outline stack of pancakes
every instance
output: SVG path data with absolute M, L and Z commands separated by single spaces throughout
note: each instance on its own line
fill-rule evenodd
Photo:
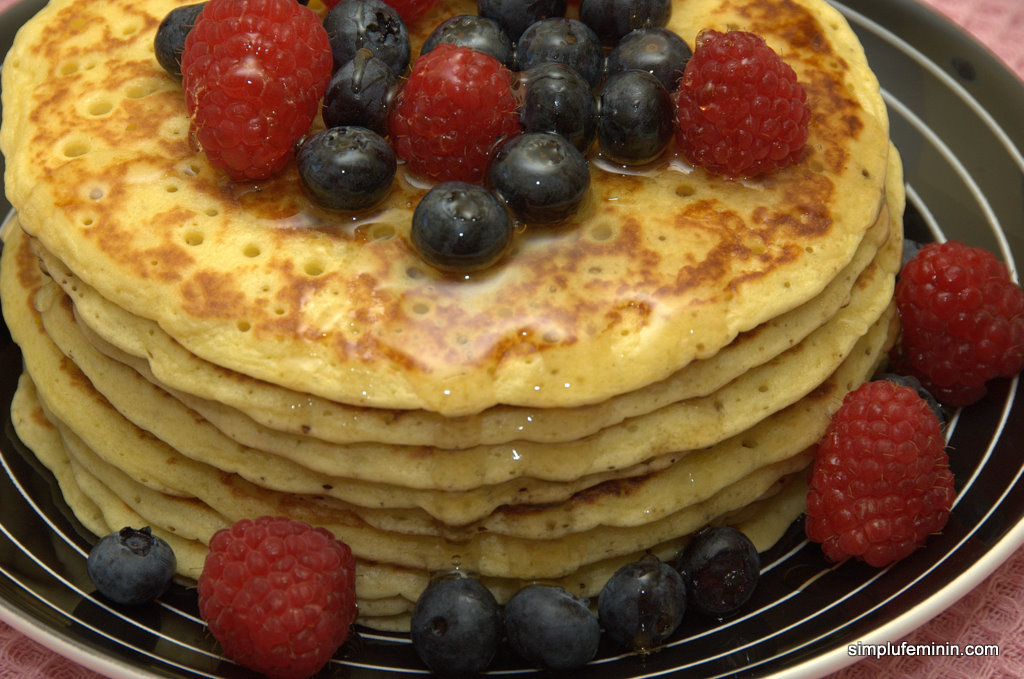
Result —
M 459 276 L 437 272 L 418 258 L 408 239 L 410 214 L 425 187 L 401 172 L 385 204 L 371 213 L 333 214 L 309 204 L 292 167 L 259 185 L 232 184 L 191 145 L 180 83 L 159 69 L 152 50 L 154 32 L 174 0 L 55 0 L 21 30 L 4 66 L 1 147 L 7 162 L 5 187 L 17 214 L 6 224 L 0 287 L 5 317 L 26 364 L 11 411 L 19 435 L 57 478 L 74 514 L 97 535 L 128 525 L 149 525 L 175 548 L 182 577 L 197 577 L 211 533 L 243 517 L 281 513 L 329 528 L 357 554 L 360 622 L 381 629 L 407 629 L 410 609 L 432 573 L 458 568 L 480 575 L 502 601 L 529 581 L 553 582 L 592 597 L 616 567 L 649 552 L 667 559 L 697 530 L 710 523 L 736 524 L 767 549 L 803 509 L 805 472 L 815 444 L 844 395 L 873 374 L 896 333 L 892 284 L 901 259 L 903 183 L 877 84 L 846 21 L 820 0 L 687 0 L 674 5 L 670 27 L 691 43 L 703 27 L 759 32 L 796 69 L 812 111 L 808 151 L 800 164 L 752 181 L 718 179 L 674 156 L 642 169 L 594 164 L 590 199 L 570 222 L 553 227 L 523 226 L 506 258 L 487 271 Z M 415 46 L 443 17 L 474 11 L 475 3 L 447 0 L 412 28 Z

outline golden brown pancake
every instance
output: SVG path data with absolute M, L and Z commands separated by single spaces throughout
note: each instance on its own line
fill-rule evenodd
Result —
M 742 333 L 815 297 L 849 263 L 882 205 L 889 129 L 876 82 L 853 33 L 838 13 L 820 0 L 688 0 L 675 4 L 670 27 L 691 42 L 701 28 L 734 26 L 759 33 L 793 66 L 808 94 L 812 114 L 806 158 L 788 169 L 751 181 L 720 180 L 671 157 L 644 174 L 594 169 L 589 201 L 569 223 L 554 229 L 525 228 L 504 260 L 487 271 L 465 277 L 442 275 L 421 261 L 408 243 L 409 215 L 424 189 L 402 175 L 381 209 L 352 219 L 312 207 L 299 189 L 294 166 L 256 187 L 231 183 L 190 146 L 180 83 L 160 70 L 153 55 L 153 33 L 174 0 L 55 0 L 21 30 L 4 65 L 4 121 L 0 142 L 7 161 L 6 190 L 26 229 L 99 294 L 134 314 L 154 321 L 186 349 L 216 365 L 342 403 L 392 409 L 426 409 L 449 415 L 471 414 L 496 404 L 560 408 L 597 402 L 665 378 L 694 360 L 711 356 Z M 472 2 L 443 1 L 414 32 L 420 40 L 438 16 L 466 12 Z

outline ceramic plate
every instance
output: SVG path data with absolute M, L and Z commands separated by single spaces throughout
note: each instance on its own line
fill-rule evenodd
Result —
M 847 651 L 851 646 L 895 640 L 941 612 L 983 579 L 1024 542 L 1024 457 L 1024 400 L 1017 380 L 996 383 L 984 401 L 952 416 L 948 429 L 959 496 L 946 529 L 922 550 L 882 572 L 853 563 L 828 568 L 817 546 L 805 543 L 799 525 L 764 558 L 764 578 L 746 614 L 710 627 L 691 615 L 667 648 L 646 657 L 600 655 L 585 676 L 615 678 L 684 675 L 688 677 L 820 677 L 854 660 Z M 907 233 L 916 240 L 957 239 L 993 250 L 1015 270 L 1024 253 L 1024 85 L 992 56 L 942 18 L 911 0 L 851 0 L 836 4 L 857 31 L 880 80 L 892 120 L 892 135 L 904 159 L 908 192 Z M 222 658 L 198 617 L 194 593 L 177 586 L 157 605 L 136 610 L 113 608 L 93 597 L 84 560 L 92 538 L 70 515 L 51 476 L 32 459 L 7 424 L 0 447 L 0 618 L 51 648 L 111 677 L 241 677 L 247 672 Z M 360 632 L 360 640 L 343 651 L 326 673 L 357 679 L 424 673 L 406 637 Z M 10 402 L 21 360 L 9 337 L 0 337 L 0 398 Z M 0 15 L 0 49 L 6 51 L 17 27 L 41 6 L 41 0 L 26 0 Z M 497 675 L 533 674 L 501 656 L 493 669 Z M 0 216 L 10 207 L 0 203 Z

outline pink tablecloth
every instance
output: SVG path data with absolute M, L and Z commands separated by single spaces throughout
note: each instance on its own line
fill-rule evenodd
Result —
M 942 614 L 907 636 L 904 640 L 916 644 L 957 644 L 962 648 L 975 644 L 996 644 L 1001 651 L 998 657 L 963 657 L 910 656 L 879 658 L 867 657 L 833 675 L 828 679 L 876 679 L 880 677 L 899 677 L 961 679 L 1007 679 L 1024 677 L 1024 550 L 1021 550 L 973 590 Z M 987 46 L 1024 79 L 1024 0 L 922 0 L 955 21 Z M 41 646 L 0 621 L 0 679 L 96 679 L 100 676 L 71 662 Z M 1 9 L 15 0 L 0 0 Z

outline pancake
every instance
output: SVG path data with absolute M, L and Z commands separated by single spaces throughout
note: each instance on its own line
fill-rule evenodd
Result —
M 110 533 L 124 525 L 141 526 L 150 523 L 76 460 L 69 457 L 56 427 L 47 419 L 35 396 L 34 386 L 27 375 L 22 376 L 12 406 L 12 420 L 21 439 L 31 446 L 43 463 L 54 473 L 66 501 L 86 527 L 99 535 Z M 416 599 L 429 580 L 426 574 L 385 564 L 358 562 L 356 588 L 360 604 L 360 623 L 374 628 L 395 631 L 408 629 L 408 618 Z M 787 480 L 739 513 L 722 517 L 722 521 L 743 530 L 760 550 L 766 549 L 776 542 L 794 518 L 803 511 L 806 486 L 801 475 Z M 167 517 L 181 514 L 164 509 L 158 524 L 150 524 L 156 534 L 169 542 L 178 557 L 179 568 L 185 577 L 197 578 L 208 550 L 205 541 L 182 536 L 179 524 L 168 523 Z M 585 597 L 594 597 L 603 583 L 619 566 L 642 555 L 632 554 L 596 562 L 564 578 L 547 580 Z M 503 603 L 527 582 L 487 577 L 486 584 Z M 668 559 L 685 544 L 685 540 L 675 540 L 648 551 Z M 182 512 L 211 511 L 187 502 L 179 508 Z M 166 499 L 162 502 L 179 502 L 177 498 Z
M 675 159 L 644 174 L 614 172 L 594 166 L 590 200 L 568 224 L 555 229 L 524 229 L 511 253 L 491 270 L 463 278 L 442 275 L 420 261 L 408 243 L 409 214 L 424 189 L 402 174 L 380 210 L 353 219 L 318 210 L 303 198 L 293 166 L 257 187 L 230 183 L 190 146 L 181 86 L 156 66 L 152 36 L 173 0 L 55 0 L 20 31 L 4 65 L 3 116 L 0 147 L 6 158 L 6 190 L 26 230 L 99 294 L 137 316 L 153 320 L 188 351 L 216 365 L 325 399 L 386 409 L 425 409 L 451 416 L 477 413 L 495 404 L 564 408 L 595 403 L 664 379 L 692 361 L 714 355 L 739 335 L 814 298 L 849 264 L 882 206 L 889 144 L 884 105 L 857 39 L 837 11 L 816 0 L 786 2 L 697 0 L 676 3 L 669 26 L 690 42 L 701 28 L 737 26 L 762 34 L 796 70 L 813 110 L 807 155 L 799 164 L 754 181 L 720 180 Z M 442 1 L 414 33 L 419 42 L 436 17 L 469 11 L 472 2 Z
M 198 501 L 233 522 L 247 516 L 283 513 L 330 529 L 362 559 L 430 572 L 442 570 L 457 561 L 486 576 L 521 579 L 563 577 L 594 561 L 640 551 L 694 531 L 720 515 L 742 509 L 769 490 L 779 480 L 808 466 L 809 454 L 845 392 L 868 377 L 879 363 L 895 332 L 891 303 L 838 369 L 809 396 L 776 418 L 769 418 L 721 447 L 686 455 L 666 472 L 604 483 L 556 505 L 503 507 L 463 532 L 407 513 L 372 510 L 323 499 L 323 485 L 309 493 L 285 492 L 266 487 L 274 474 L 267 473 L 260 486 L 215 463 L 191 459 L 121 416 L 70 358 L 86 362 L 81 344 L 65 357 L 46 333 L 42 315 L 64 296 L 57 285 L 41 274 L 29 246 L 12 231 L 0 273 L 11 336 L 22 346 L 27 371 L 32 377 L 48 420 L 56 425 L 67 451 L 93 450 L 86 466 L 108 486 L 116 481 L 126 502 L 140 502 L 146 491 L 165 499 L 141 514 L 150 521 L 159 521 L 173 497 L 188 505 Z M 773 457 L 759 458 L 761 448 L 779 450 Z M 125 451 L 130 451 L 131 466 L 124 463 Z M 689 482 L 691 494 L 679 492 Z
M 851 288 L 889 234 L 893 212 L 883 211 L 848 266 L 816 297 L 797 308 L 743 334 L 712 357 L 692 363 L 666 379 L 596 404 L 571 408 L 522 408 L 498 405 L 473 416 L 450 418 L 425 410 L 398 411 L 349 406 L 290 390 L 228 370 L 196 357 L 164 333 L 156 323 L 134 316 L 105 299 L 67 270 L 59 260 L 42 252 L 50 273 L 74 300 L 77 314 L 103 352 L 129 364 L 212 420 L 220 422 L 237 419 L 237 410 L 262 427 L 334 443 L 372 442 L 457 448 L 522 440 L 547 442 L 575 440 L 606 427 L 684 399 L 706 395 L 795 344 L 835 314 L 849 300 Z M 898 156 L 893 151 L 886 187 L 895 211 L 902 202 Z
M 240 474 L 259 485 L 286 492 L 325 494 L 365 508 L 417 508 L 451 526 L 464 526 L 483 518 L 503 505 L 535 504 L 561 501 L 585 488 L 601 485 L 607 488 L 611 480 L 620 476 L 634 479 L 671 465 L 671 478 L 705 478 L 708 474 L 695 472 L 685 450 L 674 451 L 649 462 L 622 469 L 620 474 L 601 473 L 575 478 L 566 483 L 539 483 L 532 479 L 520 479 L 465 492 L 428 492 L 380 483 L 388 468 L 412 468 L 426 453 L 379 446 L 353 460 L 347 449 L 306 441 L 299 454 L 286 459 L 257 449 L 240 447 L 200 417 L 124 365 L 109 360 L 90 345 L 74 323 L 69 301 L 50 284 L 35 303 L 48 337 L 54 343 L 40 340 L 25 348 L 27 364 L 39 375 L 42 363 L 49 363 L 48 373 L 57 371 L 58 350 L 67 356 L 114 409 L 167 445 L 149 456 L 142 454 L 147 443 L 107 445 L 112 452 L 132 448 L 135 465 L 147 471 L 147 479 L 167 459 L 175 459 L 174 469 L 186 469 L 192 460 Z M 819 355 L 817 370 L 831 372 L 849 353 L 855 340 L 890 304 L 892 275 L 900 256 L 899 239 L 894 237 L 884 248 L 876 279 L 857 287 L 862 292 L 837 315 L 837 319 L 771 363 L 770 374 L 789 374 L 807 363 L 808 353 Z M 730 455 L 739 463 L 755 464 L 752 441 L 762 439 L 766 449 L 802 440 L 801 448 L 814 442 L 821 427 L 821 414 L 810 410 L 797 424 L 778 425 L 794 418 L 769 418 L 743 433 L 742 441 L 691 454 L 696 458 L 719 461 Z M 711 426 L 737 409 L 756 416 L 762 413 L 750 399 L 731 396 L 744 390 L 759 395 L 775 396 L 773 390 L 761 390 L 758 385 L 773 381 L 757 370 L 715 397 L 723 406 L 703 409 L 711 421 L 690 427 Z M 81 427 L 91 422 L 103 430 L 123 430 L 121 423 L 101 425 L 105 418 L 79 406 L 89 395 L 56 391 L 57 379 L 45 380 L 54 404 L 75 404 L 63 418 L 73 418 Z M 459 459 L 451 474 L 471 468 L 479 450 L 435 452 L 438 457 Z M 626 429 L 635 438 L 632 447 L 643 451 L 642 437 L 650 433 L 641 420 Z M 584 458 L 576 466 L 586 466 L 585 455 L 570 456 L 565 449 L 534 453 L 567 462 L 569 457 Z M 8 238 L 11 251 L 26 247 L 18 230 Z M 586 451 L 598 445 L 600 437 L 577 444 L 573 449 Z M 325 457 L 321 465 L 310 464 L 317 450 Z M 698 411 L 702 403 L 692 403 L 681 408 Z M 32 280 L 29 271 L 16 278 L 20 282 Z M 699 492 L 707 492 L 715 486 L 700 484 Z M 361 480 L 340 473 L 352 469 Z M 493 453 L 478 456 L 485 461 L 497 456 Z M 786 433 L 792 429 L 801 433 L 797 439 Z M 824 377 L 810 381 L 815 388 Z M 20 322 L 12 323 L 19 336 Z M 404 518 L 406 524 L 422 517 Z M 444 466 L 431 465 L 435 473 Z M 676 494 L 677 502 L 687 494 Z M 365 520 L 370 512 L 359 512 Z M 188 481 L 178 488 L 188 489 Z M 22 295 L 34 294 L 29 288 Z
M 461 514 L 470 503 L 464 493 L 434 493 L 426 507 L 442 509 L 442 521 L 434 521 L 423 511 L 392 511 L 414 503 L 418 496 L 407 489 L 360 484 L 338 477 L 325 477 L 256 450 L 243 450 L 232 456 L 230 441 L 208 441 L 207 425 L 124 366 L 108 361 L 77 336 L 66 298 L 52 282 L 38 274 L 7 265 L 3 283 L 7 300 L 18 300 L 9 288 L 21 283 L 24 298 L 36 297 L 29 319 L 18 315 L 17 309 L 29 309 L 28 304 L 16 305 L 8 317 L 13 336 L 22 344 L 27 370 L 39 380 L 42 401 L 70 431 L 76 432 L 108 463 L 144 485 L 171 494 L 185 497 L 203 487 L 216 494 L 216 479 L 224 472 L 239 474 L 251 483 L 275 492 L 342 498 L 347 502 L 335 503 L 316 499 L 322 505 L 384 530 L 462 540 L 483 532 L 521 537 L 550 539 L 603 526 L 633 526 L 646 523 L 705 499 L 762 467 L 788 459 L 816 442 L 843 392 L 838 383 L 862 380 L 878 361 L 878 338 L 886 338 L 892 318 L 889 303 L 871 333 L 859 342 L 864 349 L 841 354 L 850 357 L 818 393 L 716 446 L 704 450 L 676 453 L 677 461 L 663 471 L 592 484 L 590 492 L 573 492 L 579 488 L 570 484 L 558 505 L 524 506 L 493 501 L 494 489 L 487 489 L 477 501 L 485 506 L 474 515 Z M 14 253 L 27 248 L 15 231 L 8 239 L 8 250 Z M 148 414 L 149 428 L 138 427 L 140 414 Z M 30 268 L 35 263 L 27 256 L 18 262 Z M 131 451 L 131 466 L 124 463 L 125 451 Z M 362 506 L 353 506 L 352 499 L 362 499 Z

